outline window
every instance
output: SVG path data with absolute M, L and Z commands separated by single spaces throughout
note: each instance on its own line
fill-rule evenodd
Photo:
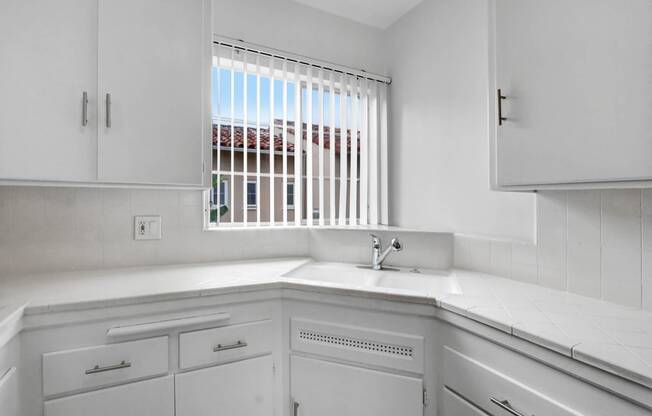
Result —
M 287 186 L 287 194 L 286 192 L 287 198 L 286 202 L 288 210 L 289 209 L 294 209 L 294 184 L 292 183 L 288 183 Z
M 211 200 L 226 208 L 221 215 L 210 216 L 214 226 L 233 225 L 295 225 L 299 226 L 377 224 L 387 223 L 387 143 L 386 110 L 387 80 L 359 71 L 327 68 L 317 62 L 296 61 L 292 56 L 284 56 L 239 42 L 215 42 L 212 73 L 213 174 L 227 182 L 214 182 Z
M 257 182 L 253 181 L 248 181 L 247 184 L 247 208 L 250 209 L 256 209 L 257 207 Z

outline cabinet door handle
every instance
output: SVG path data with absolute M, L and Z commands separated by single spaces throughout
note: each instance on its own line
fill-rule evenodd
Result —
M 298 416 L 298 411 L 300 404 L 296 401 L 294 401 L 293 404 L 293 416 Z
M 501 89 L 497 89 L 497 97 L 498 117 L 498 126 L 502 126 L 504 121 L 507 121 L 507 118 L 503 117 L 502 110 L 502 101 L 506 99 L 507 97 L 502 94 L 502 90 Z
M 240 341 L 235 342 L 237 343 L 225 345 L 219 344 L 213 348 L 213 351 L 216 352 L 235 349 L 247 347 L 248 345 L 246 342 Z
M 119 364 L 118 364 L 102 367 L 98 365 L 96 365 L 92 368 L 85 371 L 86 376 L 87 375 L 105 372 L 112 371 L 120 369 L 128 368 L 132 366 L 130 362 L 122 360 Z
M 85 90 L 82 95 L 82 126 L 87 126 L 88 122 L 88 94 Z
M 514 408 L 510 403 L 508 400 L 500 400 L 496 398 L 492 397 L 490 399 L 492 403 L 514 416 L 528 416 Z
M 110 93 L 106 93 L 106 126 L 107 128 L 111 128 L 112 124 L 112 110 L 111 108 L 112 104 L 111 95 Z

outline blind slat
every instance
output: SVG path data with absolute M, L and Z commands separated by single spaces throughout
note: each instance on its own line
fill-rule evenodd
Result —
M 269 116 L 269 126 L 268 130 L 269 136 L 269 163 L 270 179 L 269 187 L 270 191 L 269 198 L 269 220 L 270 224 L 275 224 L 275 180 L 274 176 L 275 172 L 275 142 L 274 138 L 275 122 L 275 110 L 274 73 L 275 67 L 274 58 L 270 56 L 270 80 L 269 97 L 270 101 Z
M 348 115 L 347 94 L 347 77 L 342 74 L 340 81 L 340 190 L 339 213 L 339 225 L 346 225 L 347 189 L 347 160 L 348 142 L 347 121 Z
M 242 208 L 243 222 L 246 227 L 248 224 L 248 170 L 247 161 L 248 151 L 247 153 L 248 145 L 248 78 L 247 57 L 247 53 L 245 50 L 243 53 L 243 150 L 242 154 L 243 164 L 243 171 L 244 173 L 242 190 L 243 188 Z
M 388 212 L 388 137 L 387 114 L 387 86 L 384 84 L 379 85 L 379 103 L 380 107 L 379 112 L 379 123 L 380 137 L 379 141 L 380 149 L 380 164 L 379 168 L 380 182 L 380 220 L 382 225 L 389 225 Z
M 256 59 L 256 132 L 256 196 L 257 200 L 256 211 L 256 225 L 260 227 L 261 221 L 261 205 L 260 201 L 261 189 L 261 97 L 260 54 L 256 54 Z
M 231 129 L 231 138 L 230 169 L 231 173 L 230 178 L 231 191 L 230 200 L 230 221 L 232 225 L 234 222 L 235 200 L 235 125 L 235 53 L 235 48 L 232 48 L 231 53 L 231 73 L 230 85 Z
M 370 127 L 369 132 L 369 204 L 369 225 L 378 225 L 378 140 L 379 136 L 378 131 L 378 87 L 377 83 L 373 83 L 370 93 L 371 99 L 369 114 L 369 123 Z
M 329 79 L 329 122 L 330 126 L 329 131 L 329 183 L 330 196 L 329 200 L 330 204 L 329 214 L 330 220 L 330 225 L 336 225 L 336 181 L 335 162 L 336 154 L 335 149 L 336 145 L 335 126 L 336 112 L 335 103 L 335 79 L 334 72 L 330 70 Z
M 323 70 L 319 69 L 318 88 L 318 112 L 319 116 L 318 135 L 319 147 L 318 152 L 319 162 L 318 160 L 319 168 L 319 179 L 318 177 L 319 192 L 318 196 L 319 200 L 319 225 L 324 225 L 324 156 L 324 108 L 323 104 L 324 96 L 324 87 Z
M 368 83 L 366 79 L 362 80 L 360 92 L 361 96 L 361 123 L 360 154 L 360 209 L 359 220 L 360 224 L 365 225 L 368 223 L 368 177 L 369 173 L 368 168 L 368 131 L 369 127 L 368 112 L 369 107 L 368 96 Z
M 312 90 L 313 86 L 312 71 L 312 67 L 308 65 L 307 70 L 306 99 L 306 180 L 306 221 L 309 226 L 313 224 L 313 157 L 312 150 L 313 120 L 313 109 Z
M 283 200 L 282 198 L 283 214 L 283 225 L 288 225 L 288 197 L 287 192 L 288 184 L 287 175 L 288 177 L 287 152 L 287 136 L 288 128 L 287 130 L 288 118 L 288 96 L 287 91 L 288 87 L 287 76 L 287 60 L 284 60 L 282 66 L 283 76 L 282 74 L 283 82 L 282 104 L 283 108 L 282 135 L 282 161 L 283 165 L 282 190 Z
M 349 224 L 353 225 L 357 225 L 357 205 L 358 185 L 357 181 L 358 155 L 358 115 L 359 111 L 358 88 L 358 78 L 352 77 L 350 81 L 351 99 L 351 132 L 350 173 Z
M 294 79 L 295 85 L 295 98 L 294 135 L 295 155 L 294 159 L 295 165 L 295 179 L 294 183 L 295 199 L 295 225 L 301 225 L 303 214 L 303 194 L 302 165 L 302 133 L 301 110 L 301 91 L 300 66 L 297 62 L 295 65 Z

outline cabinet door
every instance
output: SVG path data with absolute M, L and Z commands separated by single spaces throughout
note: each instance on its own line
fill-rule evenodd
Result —
M 97 172 L 97 129 L 95 108 L 97 87 L 97 0 L 1 0 L 0 5 L 0 179 L 82 181 L 95 180 Z M 88 125 L 82 126 L 82 100 L 84 91 L 88 93 Z
M 502 113 L 507 119 L 501 127 L 497 127 L 496 147 L 497 179 L 499 185 L 563 184 L 590 182 L 642 180 L 652 178 L 652 51 L 652 2 L 648 0 L 496 0 L 495 22 L 496 48 L 496 88 L 501 88 L 504 96 Z
M 45 416 L 174 416 L 174 381 L 173 376 L 129 384 L 117 387 L 100 390 L 45 402 Z
M 210 123 L 205 99 L 210 93 L 210 86 L 204 75 L 210 70 L 211 49 L 210 24 L 205 24 L 206 14 L 210 9 L 208 0 L 99 0 L 99 80 L 100 84 L 99 173 L 101 182 L 182 185 L 201 185 L 202 179 L 203 146 L 209 144 L 204 123 Z M 110 93 L 110 105 L 106 102 Z
M 0 415 L 7 416 L 18 416 L 18 387 L 16 377 L 16 368 L 13 367 L 0 374 Z
M 318 360 L 294 356 L 291 359 L 291 398 L 297 406 L 295 416 L 397 416 L 423 416 L 423 385 L 420 379 Z
M 176 416 L 212 416 L 216 415 L 235 416 L 250 416 L 254 415 L 269 416 L 273 415 L 273 362 L 271 356 L 256 358 L 176 375 Z

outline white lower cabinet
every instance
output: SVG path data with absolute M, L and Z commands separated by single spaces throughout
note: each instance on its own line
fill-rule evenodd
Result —
M 611 416 L 616 415 L 639 416 L 650 415 L 650 412 L 618 397 L 518 354 L 482 340 L 471 338 L 471 342 L 465 342 L 456 348 L 444 346 L 442 376 L 443 384 L 442 389 L 444 416 L 460 416 L 489 414 L 496 416 L 521 415 L 588 416 Z M 482 409 L 480 413 L 470 410 L 461 410 L 466 408 L 473 409 Z M 456 397 L 450 397 L 453 392 Z
M 176 375 L 176 416 L 211 416 L 215 415 L 234 416 L 271 416 L 273 412 L 274 366 L 272 357 L 268 355 Z
M 293 416 L 416 416 L 423 416 L 423 383 L 422 379 L 362 368 L 315 359 L 296 356 L 292 356 L 290 364 L 291 368 L 291 398 L 293 402 Z
M 45 416 L 174 416 L 174 379 L 172 375 L 167 377 L 133 383 L 49 401 L 45 401 Z

